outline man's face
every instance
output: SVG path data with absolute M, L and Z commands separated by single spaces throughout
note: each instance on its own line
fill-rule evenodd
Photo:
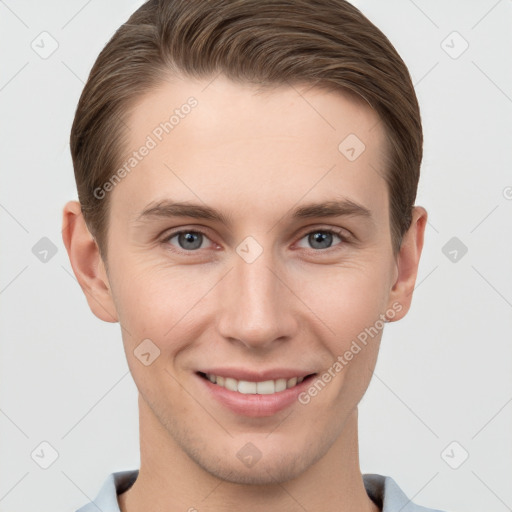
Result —
M 130 115 L 126 160 L 145 143 L 150 149 L 111 192 L 108 241 L 108 277 L 122 333 L 128 363 L 141 396 L 141 420 L 145 432 L 158 432 L 211 474 L 236 482 L 261 483 L 296 476 L 322 457 L 339 437 L 368 386 L 378 353 L 383 314 L 393 308 L 390 294 L 398 273 L 391 245 L 387 188 L 384 179 L 385 144 L 382 125 L 370 107 L 345 95 L 310 87 L 283 87 L 257 94 L 252 86 L 233 83 L 221 76 L 211 82 L 173 81 L 142 97 Z M 167 201 L 216 210 L 222 218 L 171 215 L 171 208 L 142 213 Z M 270 394 L 244 394 L 207 381 L 202 372 L 249 382 L 275 380 L 260 386 L 242 383 L 241 388 Z M 342 201 L 352 206 L 351 214 L 329 215 L 308 207 Z M 310 393 L 313 384 L 331 369 L 331 381 Z M 168 134 L 162 127 L 177 108 L 179 112 Z M 356 341 L 360 349 L 349 362 L 344 355 Z M 191 96 L 198 102 L 192 108 L 181 108 Z M 340 355 L 344 362 L 341 370 L 332 370 Z M 241 463 L 249 456 L 259 460 L 254 465 Z M 293 388 L 293 377 L 308 377 Z M 290 388 L 282 392 L 283 378 Z

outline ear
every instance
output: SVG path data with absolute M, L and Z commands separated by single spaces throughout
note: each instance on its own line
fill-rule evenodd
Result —
M 406 315 L 410 307 L 418 270 L 419 263 L 424 241 L 424 233 L 428 216 L 427 211 L 421 206 L 413 207 L 411 224 L 408 230 L 404 235 L 397 259 L 397 277 L 395 282 L 392 287 L 389 298 L 388 307 L 396 312 L 393 317 L 388 319 L 389 322 L 399 320 Z M 401 308 L 396 306 L 401 304 Z
M 118 318 L 109 283 L 107 273 L 96 242 L 88 229 L 82 214 L 80 203 L 76 201 L 70 201 L 64 206 L 63 213 L 62 236 L 75 276 L 85 295 L 90 308 L 95 316 L 107 322 L 117 322 Z

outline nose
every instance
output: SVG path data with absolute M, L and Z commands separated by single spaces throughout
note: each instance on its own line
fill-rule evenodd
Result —
M 233 258 L 233 267 L 221 284 L 219 291 L 219 314 L 217 318 L 220 335 L 229 340 L 243 345 L 248 348 L 255 349 L 268 349 L 279 342 L 292 338 L 296 332 L 298 315 L 293 313 L 298 304 L 293 292 L 293 287 L 287 283 L 286 272 L 283 265 L 276 265 L 271 250 L 264 250 L 254 261 L 246 260 L 235 252 Z

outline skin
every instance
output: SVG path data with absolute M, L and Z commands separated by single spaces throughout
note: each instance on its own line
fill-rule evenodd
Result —
M 423 243 L 427 212 L 417 205 L 397 257 L 392 252 L 387 187 L 382 175 L 386 146 L 382 123 L 366 104 L 352 96 L 308 86 L 280 87 L 257 93 L 254 86 L 236 84 L 221 76 L 213 80 L 172 79 L 140 98 L 128 118 L 130 129 L 126 155 L 137 149 L 160 122 L 193 95 L 199 103 L 111 192 L 107 261 L 103 261 L 75 200 L 66 204 L 63 214 L 63 236 L 72 266 L 94 315 L 107 322 L 120 322 L 127 361 L 139 393 L 141 467 L 137 482 L 119 497 L 121 511 L 172 510 L 228 511 L 242 504 L 247 511 L 378 511 L 364 490 L 358 455 L 357 406 L 368 387 L 377 358 L 382 330 L 306 406 L 297 402 L 272 416 L 253 418 L 236 414 L 207 397 L 195 370 L 218 365 L 256 369 L 290 367 L 324 373 L 364 330 L 393 308 L 395 322 L 409 310 Z M 166 199 L 211 206 L 230 218 L 230 226 L 214 220 L 172 217 L 136 220 L 149 203 Z M 348 198 L 370 210 L 372 217 L 352 216 L 293 219 L 289 213 L 300 205 Z M 352 132 L 367 146 L 364 152 L 352 163 L 337 149 L 341 141 Z M 160 355 L 147 367 L 134 354 L 134 349 L 148 337 L 160 350 Z M 251 235 L 264 251 L 250 264 L 238 255 L 235 248 Z M 246 467 L 235 454 L 249 441 L 258 448 L 262 458 L 252 467 Z M 200 249 L 191 249 L 169 231 L 205 231 Z M 334 234 L 325 247 L 307 235 L 331 228 L 346 234 L 343 239 Z

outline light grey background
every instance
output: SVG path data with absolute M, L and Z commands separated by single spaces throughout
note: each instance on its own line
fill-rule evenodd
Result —
M 361 471 L 391 475 L 414 502 L 448 511 L 512 511 L 512 340 L 512 148 L 512 0 L 449 1 L 403 0 L 361 0 L 356 5 L 386 33 L 408 64 L 420 101 L 424 123 L 425 153 L 417 203 L 428 209 L 429 221 L 412 309 L 403 321 L 387 325 L 374 378 L 360 406 Z M 76 197 L 68 140 L 74 111 L 86 77 L 99 51 L 117 28 L 142 1 L 124 0 L 13 1 L 0 1 L 0 127 L 2 183 L 0 190 L 0 334 L 1 338 L 0 439 L 0 511 L 73 510 L 94 497 L 109 472 L 139 467 L 137 394 L 126 363 L 118 324 L 108 324 L 94 318 L 74 277 L 61 238 L 61 210 L 65 202 Z M 46 470 L 39 465 L 51 462 L 53 448 L 59 456 Z M 44 236 L 55 245 L 56 254 L 48 251 Z M 444 247 L 454 236 L 458 245 Z M 468 248 L 462 256 L 461 242 Z

